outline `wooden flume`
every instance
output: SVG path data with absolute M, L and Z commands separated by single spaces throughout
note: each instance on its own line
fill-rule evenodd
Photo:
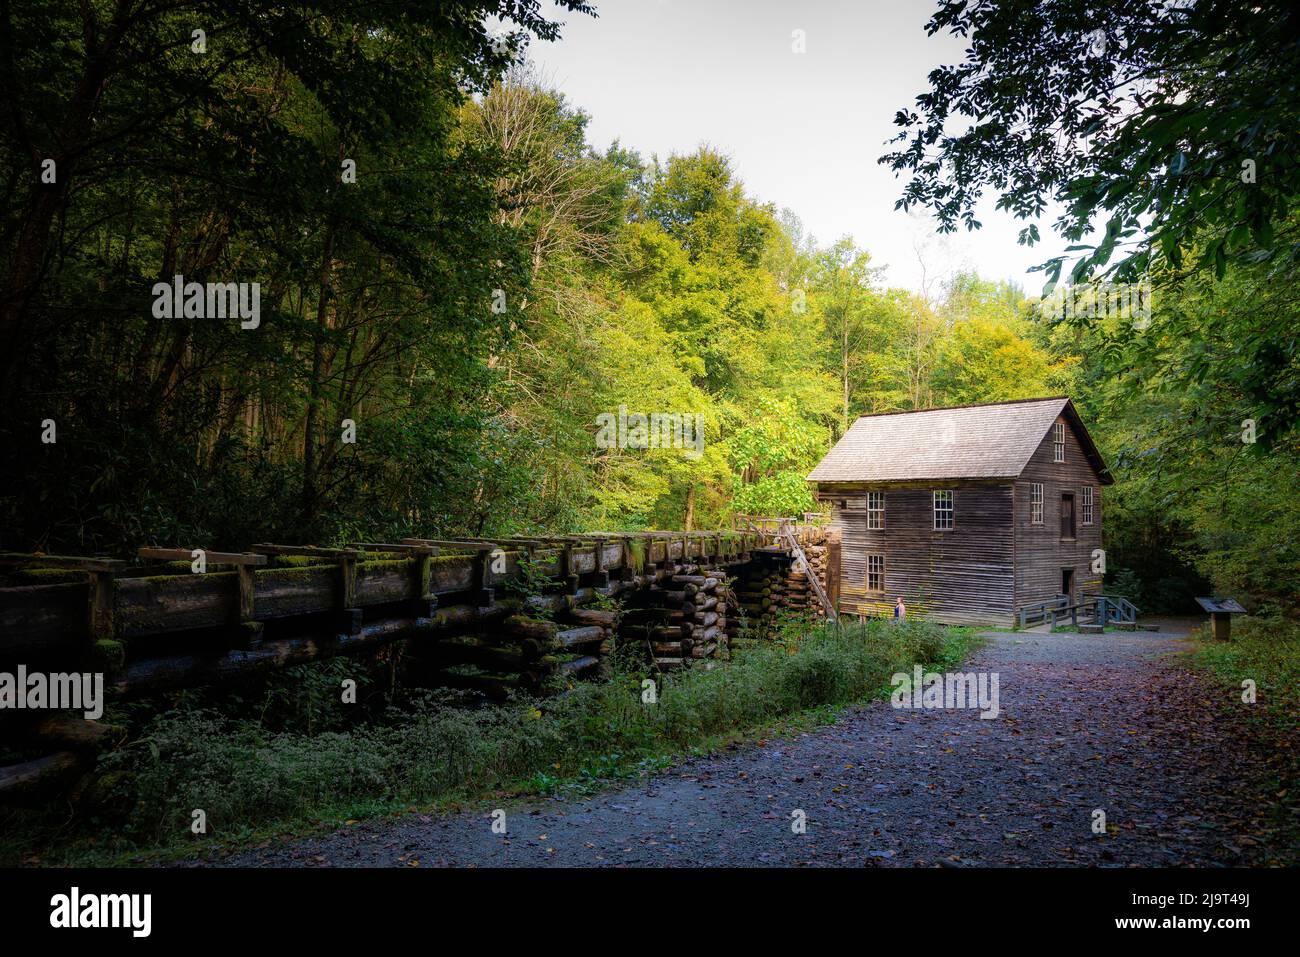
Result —
M 480 540 L 406 538 L 396 543 L 358 542 L 339 548 L 261 543 L 242 553 L 204 551 L 206 571 L 194 573 L 194 548 L 142 548 L 135 563 L 109 558 L 0 554 L 0 672 L 24 662 L 29 670 L 106 672 L 106 686 L 117 696 L 138 696 L 239 679 L 259 672 L 378 648 L 402 640 L 422 683 L 475 690 L 498 701 L 515 692 L 535 694 L 570 680 L 606 677 L 616 647 L 632 645 L 662 671 L 728 658 L 740 624 L 734 613 L 739 600 L 751 625 L 782 603 L 755 601 L 755 568 L 774 583 L 790 560 L 767 534 L 743 531 L 614 533 Z M 83 771 L 87 755 L 117 742 L 119 732 L 79 718 L 45 715 L 21 725 L 0 712 L 0 732 L 54 753 L 0 769 L 0 800 L 20 796 Z M 618 599 L 622 610 L 589 606 L 603 599 Z M 771 583 L 765 599 L 781 587 Z

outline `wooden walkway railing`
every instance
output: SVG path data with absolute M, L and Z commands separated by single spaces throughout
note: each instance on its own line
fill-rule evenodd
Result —
M 452 631 L 507 615 L 518 607 L 528 579 L 554 586 L 576 605 L 619 592 L 647 567 L 674 560 L 736 561 L 761 542 L 753 535 L 725 531 L 585 535 L 504 539 L 500 541 L 407 539 L 399 543 L 353 543 L 341 549 L 261 544 L 239 554 L 190 549 L 144 548 L 137 563 L 103 558 L 0 554 L 0 661 L 40 659 L 58 663 L 79 662 L 96 650 L 110 661 L 140 639 L 174 639 L 172 651 L 189 651 L 187 633 L 225 639 L 234 648 L 299 629 L 364 640 L 367 621 L 421 621 L 428 630 Z M 121 691 L 145 690 L 164 676 L 132 665 L 120 677 Z
M 1018 610 L 1019 625 L 1023 628 L 1050 622 L 1051 627 L 1055 628 L 1059 622 L 1068 618 L 1074 627 L 1078 627 L 1081 616 L 1090 619 L 1087 624 L 1105 625 L 1112 622 L 1135 623 L 1139 610 L 1133 603 L 1123 596 L 1112 596 L 1084 594 L 1080 602 L 1071 604 L 1068 596 L 1059 595 L 1052 599 L 1023 606 Z

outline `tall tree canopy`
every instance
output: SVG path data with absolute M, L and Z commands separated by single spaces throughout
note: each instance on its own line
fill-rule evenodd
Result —
M 1294 227 L 1290 215 L 1300 188 L 1300 91 L 1300 10 L 1284 0 L 1243 3 L 1226 0 L 1093 2 L 1089 0 L 944 0 L 926 27 L 930 35 L 945 30 L 970 40 L 965 61 L 930 73 L 931 89 L 897 115 L 899 148 L 880 161 L 911 175 L 899 205 L 932 208 L 942 230 L 978 227 L 974 207 L 988 189 L 997 193 L 997 206 L 1023 218 L 1038 217 L 1052 198 L 1066 205 L 1055 227 L 1082 253 L 1069 275 L 1077 282 L 1104 269 L 1122 281 L 1141 278 L 1158 258 L 1177 269 L 1187 249 L 1198 248 L 1201 262 L 1222 275 L 1228 258 L 1295 260 Z M 1059 279 L 1062 259 L 1048 262 L 1050 279 Z M 1040 238 L 1033 223 L 1021 233 L 1027 243 Z M 1096 243 L 1082 243 L 1096 229 Z
M 1090 2 L 1086 0 L 945 0 L 926 27 L 931 34 L 947 30 L 969 41 L 964 61 L 936 69 L 914 107 L 897 113 L 897 147 L 879 160 L 908 177 L 897 206 L 929 208 L 944 231 L 979 227 L 976 204 L 991 193 L 999 208 L 1034 221 L 1055 201 L 1063 210 L 1053 226 L 1071 244 L 1066 255 L 1044 262 L 1048 292 L 1064 276 L 1078 291 L 1099 280 L 1146 284 L 1149 316 L 1085 310 L 1036 322 L 1033 339 L 1073 367 L 1073 393 L 1097 427 L 1121 481 L 1112 497 L 1111 541 L 1119 561 L 1160 604 L 1177 604 L 1197 582 L 1193 566 L 1223 588 L 1240 588 L 1274 603 L 1295 608 L 1300 561 L 1286 531 L 1300 448 L 1300 325 L 1297 321 L 1300 227 L 1300 7 L 1278 0 L 1242 4 L 1224 0 Z M 997 375 L 997 355 L 968 350 L 954 365 L 957 382 Z M 1033 244 L 1042 237 L 1031 220 L 1021 232 L 1021 243 Z
M 6 525 L 32 542 L 205 535 L 238 539 L 255 517 L 313 539 L 333 527 L 320 516 L 346 498 L 352 521 L 365 525 L 377 491 L 387 514 L 434 517 L 449 493 L 472 492 L 484 424 L 473 395 L 488 386 L 479 357 L 505 320 L 490 308 L 495 289 L 512 298 L 527 283 L 527 258 L 511 222 L 500 220 L 494 182 L 502 172 L 501 157 L 460 135 L 457 110 L 473 91 L 486 89 L 533 36 L 553 38 L 559 29 L 532 0 L 431 4 L 354 2 L 161 4 L 114 0 L 103 3 L 6 3 L 0 45 L 6 107 L 0 114 L 5 221 L 0 250 L 6 269 L 0 297 L 0 394 L 11 401 L 20 439 L 5 444 Z M 178 275 L 195 280 L 260 284 L 263 321 L 252 330 L 221 322 L 161 319 L 151 311 L 153 285 Z M 436 448 L 440 462 L 418 484 L 400 473 Z M 32 426 L 47 420 L 63 429 L 56 443 L 35 442 Z M 341 421 L 361 422 L 365 443 L 339 444 Z M 232 514 L 228 491 L 241 486 L 254 509 Z M 497 36 L 484 26 L 490 16 L 504 24 Z M 580 0 L 563 0 L 563 9 L 588 11 Z

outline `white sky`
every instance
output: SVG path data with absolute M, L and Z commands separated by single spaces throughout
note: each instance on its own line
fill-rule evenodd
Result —
M 1025 274 L 1028 267 L 1060 253 L 1066 244 L 1050 230 L 1054 207 L 1040 223 L 1041 242 L 1032 249 L 1015 243 L 1023 222 L 993 210 L 990 198 L 977 213 L 983 229 L 937 237 L 928 224 L 892 208 L 905 182 L 876 161 L 895 132 L 892 116 L 928 87 L 926 76 L 936 66 L 961 60 L 965 44 L 945 33 L 930 37 L 923 31 L 934 4 L 926 0 L 595 0 L 598 19 L 546 8 L 567 22 L 558 43 L 533 42 L 528 54 L 546 78 L 591 116 L 589 139 L 600 150 L 616 139 L 645 157 L 691 152 L 703 142 L 728 154 L 749 196 L 792 210 L 823 246 L 848 233 L 872 254 L 874 264 L 887 266 L 885 283 L 920 291 L 922 272 L 913 243 L 923 243 L 930 282 L 961 268 L 975 268 L 984 278 L 1017 280 L 1031 296 L 1040 292 L 1043 274 Z M 806 53 L 792 53 L 792 30 L 805 30 Z

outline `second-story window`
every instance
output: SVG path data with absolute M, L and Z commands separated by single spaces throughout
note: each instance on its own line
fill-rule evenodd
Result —
M 1065 461 L 1065 424 L 1061 422 L 1054 423 L 1053 448 L 1053 461 L 1059 463 Z
M 868 492 L 867 527 L 871 530 L 881 530 L 885 528 L 885 492 Z
M 1044 487 L 1042 483 L 1031 483 L 1030 487 L 1031 493 L 1031 512 L 1030 523 L 1034 525 L 1042 525 L 1044 521 Z
M 1094 488 L 1091 486 L 1083 486 L 1081 490 L 1081 523 L 1086 526 L 1094 524 Z

